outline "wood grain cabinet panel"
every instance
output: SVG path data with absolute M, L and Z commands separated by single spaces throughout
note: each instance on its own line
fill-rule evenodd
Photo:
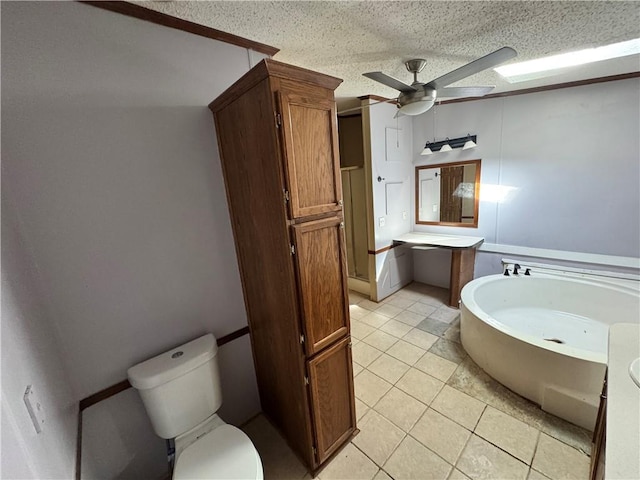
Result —
M 213 113 L 248 320 L 257 381 L 263 411 L 314 475 L 356 432 L 351 354 L 349 346 L 349 318 L 340 175 L 337 143 L 334 92 L 341 80 L 265 58 L 208 106 Z
M 303 328 L 305 332 L 305 346 L 308 355 L 312 355 L 347 334 L 349 330 L 345 250 L 343 221 L 338 216 L 325 219 L 294 225 L 295 260 L 302 308 Z
M 350 437 L 356 426 L 355 410 L 351 356 L 351 343 L 350 338 L 346 338 L 324 351 L 308 362 L 313 418 L 317 447 L 317 460 L 319 464 L 325 460 Z

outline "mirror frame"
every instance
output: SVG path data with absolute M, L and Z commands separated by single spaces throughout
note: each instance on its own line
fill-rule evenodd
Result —
M 415 169 L 415 223 L 422 225 L 434 225 L 473 228 L 477 228 L 478 224 L 480 189 L 481 167 L 481 159 L 470 160 L 455 162 L 416 166 Z M 462 166 L 471 164 L 476 164 L 474 195 L 474 223 L 450 222 L 419 221 L 419 202 L 420 198 L 419 183 L 419 175 L 421 170 L 432 168 L 437 168 Z

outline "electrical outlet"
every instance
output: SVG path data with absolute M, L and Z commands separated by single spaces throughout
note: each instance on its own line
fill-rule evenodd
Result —
M 402 218 L 403 220 L 407 220 L 408 216 L 406 211 L 405 211 L 403 212 L 402 213 Z
M 41 402 L 34 391 L 32 385 L 28 385 L 25 392 L 24 397 L 24 401 L 30 416 L 34 425 L 35 429 L 38 434 L 42 431 L 42 427 L 45 422 L 44 415 L 43 407 Z
M 380 217 L 379 220 L 379 225 L 380 227 L 384 227 L 386 222 L 386 221 L 385 217 Z

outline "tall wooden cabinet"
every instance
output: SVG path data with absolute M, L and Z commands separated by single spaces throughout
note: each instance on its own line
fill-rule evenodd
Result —
M 338 153 L 334 91 L 341 80 L 267 59 L 257 65 L 208 106 L 213 112 L 250 329 L 254 360 L 263 411 L 279 429 L 290 445 L 314 472 L 356 432 L 341 185 Z

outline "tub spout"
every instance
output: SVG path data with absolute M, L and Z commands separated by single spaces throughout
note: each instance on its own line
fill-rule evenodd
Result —
M 522 267 L 520 265 L 516 263 L 513 268 L 513 273 L 514 275 L 518 275 L 519 274 L 518 270 Z

